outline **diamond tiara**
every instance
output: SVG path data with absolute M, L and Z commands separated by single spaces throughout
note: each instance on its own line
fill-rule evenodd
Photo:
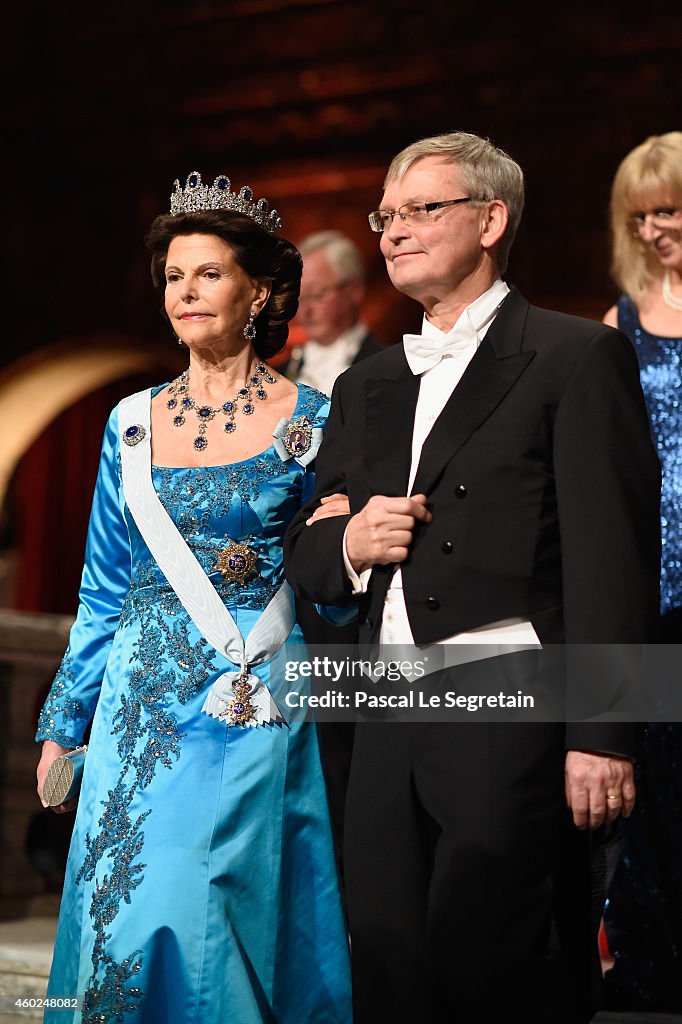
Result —
M 245 214 L 266 231 L 271 232 L 277 231 L 281 226 L 281 219 L 276 210 L 269 211 L 268 201 L 264 198 L 254 201 L 252 190 L 247 186 L 243 186 L 237 194 L 232 191 L 230 179 L 225 175 L 218 175 L 211 186 L 202 184 L 200 172 L 194 171 L 188 175 L 184 190 L 180 185 L 180 181 L 176 179 L 171 196 L 170 213 L 173 216 L 207 210 L 229 210 Z

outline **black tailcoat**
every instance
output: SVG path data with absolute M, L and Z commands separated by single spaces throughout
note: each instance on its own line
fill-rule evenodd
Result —
M 637 731 L 632 725 L 577 723 L 366 725 L 358 727 L 348 804 L 346 869 L 354 963 L 356 1024 L 363 1024 L 385 1011 L 392 1021 L 449 1019 L 457 1011 L 483 1022 L 502 1012 L 530 1021 L 576 1022 L 590 1019 L 590 970 L 596 963 L 595 929 L 599 916 L 589 898 L 589 836 L 574 829 L 564 807 L 563 750 L 582 749 L 634 755 Z M 622 334 L 602 324 L 533 307 L 512 289 L 424 444 L 412 493 L 426 493 L 433 520 L 415 529 L 409 556 L 402 566 L 405 601 L 416 644 L 425 644 L 507 618 L 530 619 L 542 643 L 636 644 L 650 639 L 657 620 L 660 554 L 659 475 L 632 345 Z M 412 430 L 420 380 L 410 372 L 401 344 L 350 368 L 336 383 L 325 439 L 317 459 L 317 487 L 312 503 L 292 522 L 284 551 L 288 577 L 299 595 L 330 604 L 354 602 L 340 552 L 347 516 L 304 525 L 322 495 L 347 492 L 353 514 L 360 511 L 372 495 L 405 496 L 410 465 Z M 392 567 L 375 566 L 368 593 L 359 600 L 360 641 L 377 638 Z M 413 969 L 424 973 L 422 995 L 409 996 L 400 980 Z

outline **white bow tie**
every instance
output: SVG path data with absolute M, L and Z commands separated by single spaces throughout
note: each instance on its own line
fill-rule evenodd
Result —
M 457 355 L 470 346 L 475 347 L 478 341 L 477 335 L 468 324 L 466 328 L 457 327 L 444 336 L 420 335 L 404 334 L 403 339 L 405 355 L 411 371 L 414 375 L 420 375 L 438 364 L 445 355 Z

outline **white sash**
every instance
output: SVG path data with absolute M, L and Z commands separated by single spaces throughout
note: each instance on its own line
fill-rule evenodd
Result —
M 160 501 L 153 485 L 151 471 L 151 389 L 146 389 L 122 400 L 119 406 L 119 423 L 123 486 L 126 503 L 144 540 L 164 575 L 200 632 L 219 654 L 238 666 L 240 671 L 223 673 L 212 685 L 202 708 L 204 712 L 229 724 L 224 716 L 227 703 L 235 695 L 231 685 L 241 676 L 252 686 L 248 700 L 256 710 L 255 717 L 241 724 L 253 726 L 272 721 L 286 721 L 265 684 L 257 677 L 248 673 L 248 667 L 264 663 L 272 658 L 288 638 L 295 620 L 293 593 L 285 581 L 262 613 L 245 641 L 232 616 Z

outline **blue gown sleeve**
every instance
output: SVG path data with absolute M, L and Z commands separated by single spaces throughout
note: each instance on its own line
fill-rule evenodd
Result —
M 123 512 L 124 504 L 119 484 L 118 465 L 119 451 L 117 410 L 113 410 L 105 431 L 99 470 L 91 510 L 77 616 L 70 634 L 69 644 L 40 716 L 36 741 L 53 740 L 66 748 L 80 745 L 96 707 L 107 661 L 131 577 L 131 560 L 129 536 Z
M 315 608 L 320 616 L 334 626 L 344 626 L 356 621 L 358 612 L 357 603 L 344 607 L 331 605 L 315 604 Z M 312 498 L 315 486 L 314 460 L 311 467 L 306 467 L 302 487 L 302 507 Z M 324 430 L 330 410 L 330 402 L 328 401 L 317 410 L 313 426 L 320 427 Z

